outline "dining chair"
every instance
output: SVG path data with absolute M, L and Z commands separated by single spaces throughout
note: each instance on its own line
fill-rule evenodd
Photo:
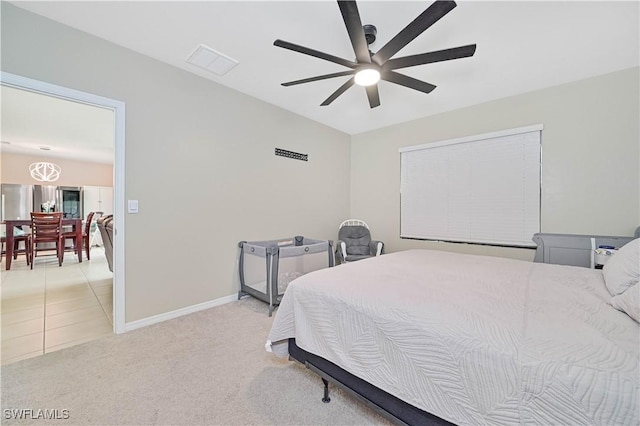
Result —
M 64 242 L 62 230 L 62 212 L 48 213 L 31 212 L 31 224 L 30 265 L 32 270 L 38 251 L 53 250 L 53 248 L 38 248 L 38 244 L 47 243 L 55 243 L 55 248 L 58 259 L 59 266 L 62 266 L 64 251 Z
M 83 243 L 82 244 L 84 249 L 86 253 L 87 260 L 90 260 L 90 250 L 91 230 L 91 226 L 93 218 L 96 212 L 90 212 L 87 217 L 83 231 L 82 238 Z M 77 255 L 76 239 L 76 235 L 75 230 L 67 232 L 63 232 L 63 236 L 65 244 L 65 248 L 64 249 L 69 251 L 72 249 Z M 73 246 L 69 248 L 66 247 L 66 240 L 71 239 L 73 242 Z
M 14 235 L 13 259 L 16 260 L 19 254 L 25 254 L 27 265 L 31 264 L 30 263 L 30 247 L 31 237 L 30 233 L 26 233 L 22 235 Z M 6 236 L 2 236 L 0 239 L 0 264 L 3 256 L 7 254 L 5 248 L 7 242 L 6 240 Z M 21 241 L 24 245 L 24 249 L 20 249 L 20 245 Z

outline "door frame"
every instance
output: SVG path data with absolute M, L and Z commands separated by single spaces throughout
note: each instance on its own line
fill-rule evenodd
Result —
M 113 177 L 114 197 L 114 216 L 113 291 L 113 330 L 116 335 L 125 332 L 125 206 L 125 103 L 120 101 L 41 81 L 1 71 L 0 76 L 0 84 L 6 86 L 25 90 L 50 96 L 112 110 L 114 114 L 115 128 Z

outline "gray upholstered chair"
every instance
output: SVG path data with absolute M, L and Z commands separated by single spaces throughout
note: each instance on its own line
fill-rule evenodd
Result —
M 340 225 L 338 234 L 337 249 L 341 263 L 349 262 L 380 255 L 384 252 L 384 244 L 382 241 L 372 240 L 370 231 L 368 226 L 364 221 L 356 219 L 348 219 Z
M 113 215 L 107 215 L 105 216 L 101 216 L 97 221 L 97 226 L 100 231 L 102 237 L 105 254 L 108 264 L 109 270 L 113 272 Z

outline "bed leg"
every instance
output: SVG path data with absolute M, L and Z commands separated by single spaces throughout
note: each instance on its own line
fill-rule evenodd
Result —
M 329 403 L 331 400 L 329 396 L 329 395 L 328 381 L 327 380 L 323 378 L 322 381 L 324 385 L 324 397 L 322 398 L 322 402 L 325 403 Z

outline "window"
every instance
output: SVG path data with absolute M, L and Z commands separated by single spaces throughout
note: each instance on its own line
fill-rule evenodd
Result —
M 540 162 L 542 125 L 527 127 L 404 148 L 400 148 L 401 166 L 401 212 L 400 237 L 406 238 L 512 246 L 535 247 L 532 237 L 534 233 L 540 232 Z

